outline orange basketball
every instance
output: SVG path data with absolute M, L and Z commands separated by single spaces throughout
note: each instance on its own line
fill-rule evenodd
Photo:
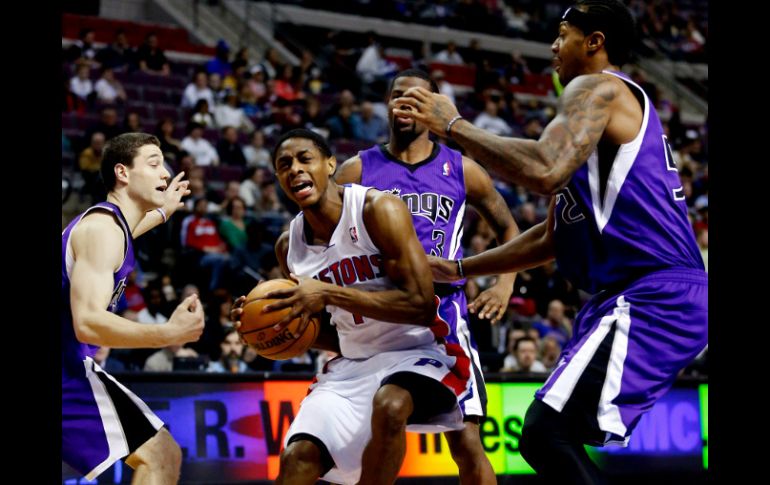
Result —
M 256 350 L 259 355 L 272 360 L 284 360 L 301 355 L 307 351 L 315 341 L 320 330 L 320 322 L 318 318 L 312 317 L 304 332 L 296 339 L 297 329 L 300 323 L 300 318 L 295 318 L 281 332 L 277 332 L 272 328 L 275 324 L 290 312 L 290 308 L 281 309 L 273 312 L 262 313 L 262 307 L 278 300 L 274 299 L 256 300 L 271 291 L 297 286 L 296 282 L 286 279 L 275 279 L 260 283 L 248 294 L 244 303 L 239 332 L 245 341 Z

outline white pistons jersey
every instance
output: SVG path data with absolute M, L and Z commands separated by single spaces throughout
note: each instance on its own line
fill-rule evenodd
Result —
M 290 236 L 287 263 L 289 270 L 296 275 L 312 277 L 321 281 L 365 291 L 380 291 L 396 287 L 386 274 L 380 251 L 371 240 L 363 220 L 363 210 L 367 191 L 372 189 L 355 184 L 349 184 L 344 187 L 342 215 L 328 245 L 308 245 L 304 232 L 304 213 L 299 213 L 291 222 L 289 232 Z M 342 355 L 351 359 L 369 358 L 382 352 L 415 348 L 434 342 L 436 338 L 430 327 L 382 321 L 354 314 L 329 304 L 326 308 L 331 315 L 332 324 L 337 327 Z

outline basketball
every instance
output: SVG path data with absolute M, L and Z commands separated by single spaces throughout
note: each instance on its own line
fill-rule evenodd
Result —
M 267 313 L 262 313 L 263 307 L 278 300 L 275 299 L 257 299 L 272 291 L 297 286 L 296 282 L 286 279 L 275 279 L 260 283 L 248 294 L 244 303 L 239 332 L 243 339 L 263 357 L 273 360 L 284 360 L 301 355 L 307 351 L 315 341 L 320 330 L 320 322 L 318 318 L 313 316 L 305 330 L 299 337 L 295 338 L 301 319 L 296 317 L 282 331 L 277 332 L 273 329 L 274 325 L 290 312 L 290 307 Z

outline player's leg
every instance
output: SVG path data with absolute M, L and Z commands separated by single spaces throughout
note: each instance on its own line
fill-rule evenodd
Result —
M 363 453 L 361 479 L 358 485 L 385 484 L 392 484 L 396 477 L 403 461 L 406 449 L 406 439 L 405 435 L 407 421 L 414 409 L 414 405 L 410 392 L 396 385 L 386 384 L 380 388 L 374 396 L 371 423 L 372 436 Z
M 551 377 L 544 387 L 549 389 L 543 401 L 536 399 L 530 406 L 526 414 L 520 444 L 521 456 L 549 483 L 556 482 L 572 484 L 603 484 L 602 473 L 584 450 L 584 443 L 603 442 L 605 434 L 599 429 L 596 419 L 600 397 L 607 375 L 607 368 L 616 334 L 616 322 L 611 316 L 601 318 L 601 323 L 596 325 L 590 337 L 581 341 L 580 350 L 572 354 L 574 361 L 588 360 L 580 375 L 571 376 L 564 371 L 556 377 Z M 573 379 L 572 390 L 566 390 L 567 385 L 557 381 Z M 581 319 L 592 312 L 587 312 L 577 316 Z M 550 384 L 556 378 L 557 384 Z
M 363 456 L 360 485 L 381 484 L 392 484 L 396 478 L 404 459 L 406 448 L 406 430 L 407 424 L 427 423 L 431 417 L 443 414 L 457 408 L 456 396 L 445 386 L 434 378 L 413 372 L 399 371 L 385 378 L 382 385 L 374 395 L 371 422 L 371 438 L 365 448 Z
M 519 445 L 522 456 L 546 483 L 577 484 L 604 484 L 600 470 L 587 454 L 581 440 L 571 434 L 569 418 L 536 399 L 527 411 Z
M 489 485 L 497 483 L 496 476 L 489 460 L 485 453 L 481 442 L 479 428 L 480 416 L 468 416 L 464 424 L 464 429 L 459 431 L 450 431 L 445 433 L 452 457 L 459 469 L 461 485 Z
M 459 469 L 460 481 L 461 485 L 489 485 L 498 483 L 493 468 L 485 453 L 480 439 L 479 424 L 486 413 L 486 390 L 477 349 L 467 322 L 467 303 L 464 290 L 460 290 L 442 299 L 440 313 L 454 331 L 456 335 L 448 337 L 446 345 L 447 351 L 456 354 L 462 351 L 468 359 L 469 375 L 465 391 L 458 396 L 464 416 L 464 429 L 444 433 L 450 448 L 452 457 Z
M 320 478 L 332 483 L 354 483 L 360 478 L 362 453 L 370 436 L 370 425 L 372 400 L 380 381 L 373 377 L 375 373 L 368 370 L 366 361 L 361 362 L 340 358 L 329 363 L 323 372 L 317 375 L 309 393 L 300 404 L 299 410 L 284 438 L 284 451 L 281 457 L 279 483 L 315 483 Z
M 281 454 L 279 475 L 276 479 L 276 485 L 291 484 L 315 484 L 319 477 L 324 475 L 335 465 L 328 450 L 321 440 L 309 434 L 299 433 L 291 437 L 288 445 Z
M 127 456 L 127 463 L 132 466 L 139 466 L 146 463 L 151 476 L 160 476 L 156 481 L 133 479 L 138 483 L 174 483 L 178 480 L 181 457 L 179 448 L 167 431 L 163 430 L 163 423 L 138 397 L 95 364 L 92 359 L 88 358 L 78 365 L 69 366 L 63 370 L 62 405 L 62 457 L 65 462 L 85 475 L 88 480 L 93 480 L 118 460 Z M 147 476 L 145 471 L 140 471 L 140 476 Z M 140 450 L 152 450 L 148 454 Z
M 182 458 L 181 450 L 179 446 L 167 430 L 163 428 L 126 458 L 125 463 L 134 469 L 132 484 L 164 485 L 178 483 Z

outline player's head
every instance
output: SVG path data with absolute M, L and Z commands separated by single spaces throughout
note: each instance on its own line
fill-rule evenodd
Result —
M 592 69 L 603 69 L 607 64 L 620 66 L 628 61 L 635 36 L 635 23 L 630 10 L 619 0 L 578 0 L 575 4 L 566 10 L 559 26 L 559 34 L 552 46 L 560 82 L 565 86 L 570 80 L 579 75 L 589 73 Z M 594 62 L 602 60 L 606 55 L 606 62 Z
M 126 190 L 130 198 L 137 201 L 147 210 L 162 206 L 164 202 L 163 192 L 167 186 L 167 181 L 170 176 L 164 165 L 164 160 L 160 147 L 160 142 L 155 136 L 144 133 L 125 133 L 110 139 L 105 146 L 101 164 L 101 177 L 108 192 L 120 190 Z
M 336 168 L 336 161 L 326 140 L 320 135 L 310 130 L 304 129 L 294 129 L 282 135 L 279 139 L 274 149 L 272 158 L 275 172 L 282 189 L 291 200 L 303 208 L 314 205 L 322 199 L 329 185 L 329 178 L 333 175 Z
M 409 142 L 419 136 L 423 133 L 427 133 L 427 128 L 423 125 L 411 119 L 406 118 L 394 117 L 393 111 L 397 106 L 394 101 L 412 87 L 422 87 L 436 93 L 440 92 L 436 83 L 425 71 L 417 69 L 408 69 L 398 73 L 391 81 L 389 86 L 387 98 L 388 102 L 388 117 L 391 134 L 391 138 L 395 138 L 399 141 Z M 411 106 L 406 105 L 402 105 L 397 107 L 407 110 L 411 110 Z

